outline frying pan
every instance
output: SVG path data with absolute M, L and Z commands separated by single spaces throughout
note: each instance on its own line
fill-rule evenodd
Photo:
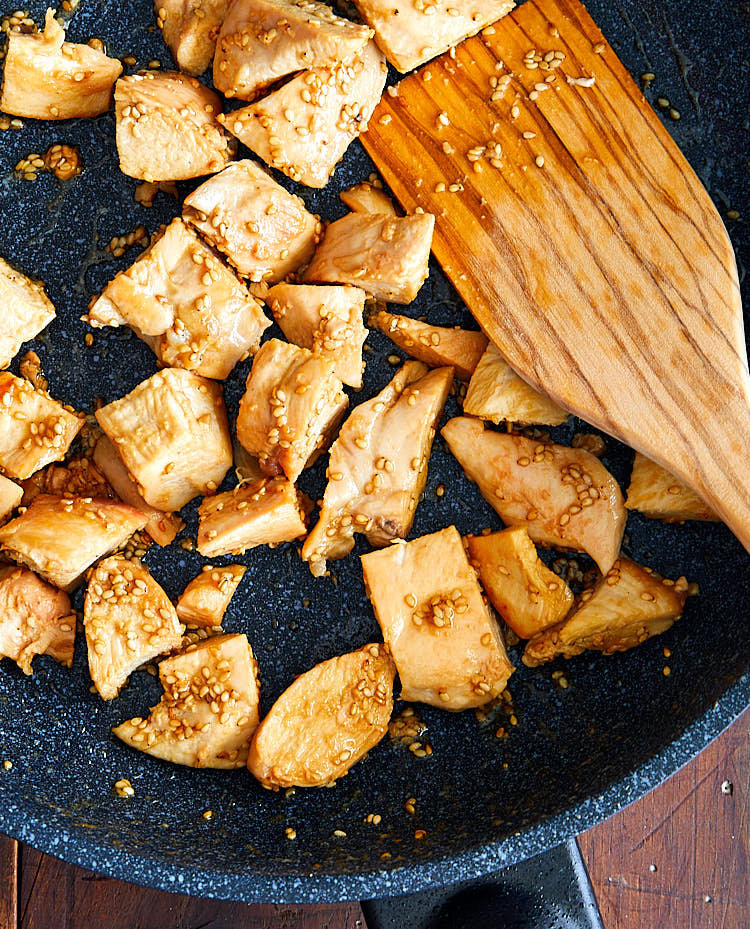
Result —
M 454 715 L 418 706 L 433 755 L 421 759 L 388 738 L 333 789 L 273 793 L 262 790 L 245 771 L 229 773 L 185 769 L 137 754 L 111 737 L 111 727 L 156 703 L 160 687 L 146 672 L 136 672 L 118 699 L 106 704 L 89 691 L 84 639 L 80 634 L 72 671 L 37 657 L 34 676 L 26 679 L 8 660 L 0 663 L 0 755 L 14 766 L 0 772 L 0 830 L 63 859 L 112 876 L 169 890 L 249 901 L 315 901 L 386 896 L 485 873 L 550 848 L 604 818 L 656 785 L 706 745 L 750 702 L 749 557 L 724 526 L 712 524 L 665 525 L 630 514 L 624 545 L 627 555 L 671 577 L 685 574 L 701 588 L 674 629 L 627 653 L 610 657 L 587 653 L 563 665 L 570 686 L 564 691 L 551 677 L 556 665 L 532 670 L 522 666 L 518 648 L 510 650 L 518 669 L 510 684 L 517 726 L 503 717 L 482 725 L 472 712 Z M 86 326 L 79 321 L 91 296 L 137 256 L 137 247 L 116 261 L 105 248 L 110 239 L 143 224 L 150 232 L 179 212 L 179 203 L 162 192 L 149 210 L 132 199 L 136 183 L 118 172 L 112 113 L 94 120 L 44 124 L 29 121 L 0 135 L 0 253 L 45 283 L 60 316 L 33 346 L 39 352 L 54 395 L 82 410 L 121 396 L 157 369 L 149 349 L 125 330 L 103 330 L 85 347 Z M 634 75 L 656 74 L 647 96 L 667 99 L 666 122 L 727 217 L 740 264 L 743 287 L 750 246 L 746 219 L 750 14 L 745 3 L 706 4 L 697 0 L 590 1 L 589 9 Z M 332 579 L 312 579 L 293 545 L 247 553 L 247 574 L 226 618 L 226 630 L 247 632 L 259 660 L 264 713 L 297 673 L 379 636 L 355 555 L 333 565 Z M 68 27 L 73 42 L 100 36 L 111 54 L 172 65 L 154 23 L 151 0 L 83 0 Z M 455 523 L 462 533 L 501 525 L 438 438 L 412 537 Z M 85 170 L 66 184 L 45 173 L 32 183 L 16 178 L 13 165 L 31 152 L 43 152 L 56 141 L 79 146 Z M 475 325 L 435 265 L 410 313 L 440 324 Z M 372 165 L 355 143 L 326 191 L 298 190 L 311 208 L 329 218 L 343 213 L 337 190 L 369 175 Z M 150 549 L 145 560 L 170 595 L 176 596 L 203 564 L 198 555 L 176 546 Z M 393 373 L 391 343 L 376 331 L 369 336 L 365 387 L 353 403 L 377 393 Z M 605 463 L 624 485 L 633 453 L 608 438 Z M 230 417 L 235 415 L 249 363 L 241 363 L 225 384 Z M 315 500 L 323 491 L 325 462 L 319 462 L 300 482 Z M 573 420 L 552 433 L 565 444 L 586 426 Z M 134 798 L 116 797 L 112 785 L 125 776 L 134 784 Z M 187 535 L 195 537 L 196 505 L 187 507 Z M 501 721 L 511 733 L 505 741 L 494 736 Z M 370 812 L 382 815 L 379 826 L 363 821 Z M 41 22 L 45 6 L 35 3 L 31 13 Z M 413 815 L 403 809 L 408 797 L 417 798 Z M 288 825 L 298 833 L 293 842 L 283 836 Z M 458 412 L 452 399 L 445 415 Z

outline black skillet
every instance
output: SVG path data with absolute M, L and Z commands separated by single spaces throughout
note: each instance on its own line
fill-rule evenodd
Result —
M 80 636 L 72 672 L 37 657 L 34 678 L 25 678 L 8 660 L 0 663 L 0 757 L 14 764 L 0 771 L 0 830 L 71 862 L 123 879 L 192 894 L 244 900 L 314 901 L 394 895 L 481 875 L 555 846 L 642 795 L 698 752 L 750 702 L 748 618 L 750 595 L 748 555 L 722 525 L 663 525 L 632 514 L 624 543 L 627 554 L 669 576 L 686 575 L 701 588 L 674 629 L 625 654 L 608 658 L 588 653 L 566 664 L 567 691 L 551 678 L 557 665 L 531 670 L 520 663 L 510 685 L 518 725 L 504 718 L 480 725 L 471 711 L 457 716 L 419 706 L 433 754 L 423 760 L 387 739 L 333 789 L 276 794 L 262 790 L 246 772 L 226 773 L 185 769 L 142 756 L 113 739 L 110 728 L 154 703 L 160 690 L 148 673 L 136 672 L 120 698 L 106 704 L 89 691 L 84 642 Z M 118 172 L 112 113 L 91 121 L 25 124 L 0 134 L 0 253 L 46 284 L 60 316 L 35 344 L 55 395 L 83 410 L 122 395 L 157 369 L 149 349 L 125 330 L 101 330 L 85 348 L 86 326 L 79 321 L 90 297 L 137 255 L 136 247 L 116 261 L 104 248 L 110 239 L 143 223 L 150 232 L 179 212 L 179 203 L 162 193 L 148 210 L 132 199 L 136 183 Z M 715 198 L 735 243 L 742 277 L 750 254 L 747 145 L 750 86 L 750 8 L 744 0 L 707 4 L 701 0 L 590 0 L 590 11 L 634 75 L 655 74 L 645 91 Z M 247 633 L 259 658 L 264 712 L 297 673 L 378 636 L 355 555 L 335 564 L 332 579 L 313 580 L 293 544 L 272 550 L 256 549 L 243 559 L 249 569 L 224 625 Z M 68 27 L 73 42 L 101 36 L 112 55 L 171 64 L 156 27 L 150 0 L 82 0 Z M 454 524 L 463 532 L 501 525 L 438 439 L 412 536 Z M 33 183 L 16 178 L 13 166 L 31 152 L 43 152 L 56 141 L 79 146 L 84 172 L 65 184 L 44 173 Z M 410 313 L 440 324 L 474 324 L 435 265 Z M 326 192 L 298 191 L 326 219 L 343 213 L 336 191 L 368 176 L 373 166 L 355 143 Z M 150 549 L 146 561 L 170 595 L 176 595 L 201 566 L 201 558 L 176 546 Z M 382 335 L 370 334 L 364 390 L 352 403 L 376 393 L 392 375 L 393 348 Z M 625 485 L 632 452 L 608 439 L 605 462 Z M 244 362 L 226 382 L 227 406 L 235 413 L 249 365 Z M 324 461 L 301 478 L 314 499 L 322 492 Z M 131 779 L 136 796 L 120 799 L 112 787 L 122 776 Z M 573 421 L 553 433 L 567 443 L 583 424 Z M 195 505 L 187 510 L 188 535 L 195 536 Z M 507 741 L 494 737 L 500 721 L 511 731 Z M 363 822 L 370 812 L 382 815 L 378 826 Z M 45 4 L 34 3 L 32 13 L 40 23 Z M 403 809 L 408 797 L 417 798 L 413 815 Z M 296 829 L 296 841 L 284 838 L 288 825 Z

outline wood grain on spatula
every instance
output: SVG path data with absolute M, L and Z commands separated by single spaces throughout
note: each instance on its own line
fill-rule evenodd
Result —
M 736 263 L 727 234 L 708 194 L 583 6 L 575 0 L 528 0 L 511 15 L 399 83 L 396 95 L 385 94 L 362 141 L 407 212 L 420 208 L 437 215 L 433 251 L 484 330 L 523 377 L 571 411 L 657 460 L 704 496 L 750 550 L 749 381 Z M 561 66 L 528 67 L 532 49 L 536 59 L 562 52 Z

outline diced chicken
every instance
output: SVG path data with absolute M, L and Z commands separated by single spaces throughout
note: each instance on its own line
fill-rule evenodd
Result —
M 32 675 L 32 658 L 38 654 L 49 654 L 57 661 L 68 667 L 72 666 L 76 625 L 76 617 L 67 594 L 44 582 L 28 569 L 10 566 L 0 566 L 0 657 L 8 657 L 15 661 L 25 674 Z
M 215 492 L 232 464 L 232 447 L 221 385 L 186 371 L 168 368 L 153 375 L 124 397 L 95 411 L 97 420 L 122 459 L 140 494 L 149 505 L 169 513 L 176 512 L 197 495 Z
M 164 366 L 184 368 L 205 377 L 225 379 L 236 363 L 257 351 L 262 334 L 270 324 L 261 307 L 238 278 L 201 240 L 180 218 L 176 218 L 128 270 L 118 273 L 91 308 L 86 319 L 93 327 L 128 325 L 148 343 Z
M 291 541 L 306 535 L 307 515 L 303 496 L 292 483 L 284 478 L 267 478 L 242 484 L 232 491 L 205 498 L 199 509 L 199 522 L 197 549 L 203 557 L 212 558 L 228 554 L 238 555 L 256 546 Z
M 329 6 L 316 0 L 234 0 L 222 25 L 217 44 L 213 72 L 214 86 L 226 96 L 251 101 L 278 79 L 307 68 L 325 66 L 349 59 L 364 47 L 373 34 L 370 29 L 337 16 Z
M 239 273 L 254 282 L 281 280 L 310 259 L 320 235 L 319 219 L 307 211 L 302 200 L 284 189 L 258 164 L 250 160 L 242 160 L 231 165 L 215 177 L 209 179 L 185 198 L 182 213 L 211 244 L 224 254 Z
M 140 512 L 127 505 L 109 500 L 75 497 L 58 497 L 40 494 L 25 511 L 0 529 L 0 549 L 16 561 L 27 566 L 53 585 L 67 591 L 76 587 L 89 567 L 103 556 L 123 545 L 132 534 L 144 526 L 146 519 Z
M 34 34 L 9 33 L 4 72 L 0 109 L 6 113 L 23 117 L 50 120 L 93 117 L 106 111 L 110 106 L 113 85 L 122 71 L 122 63 L 87 45 L 66 43 L 64 30 L 54 17 L 54 11 L 47 10 L 44 32 Z
M 362 18 L 375 30 L 375 39 L 392 65 L 402 73 L 412 70 L 460 43 L 510 12 L 515 6 L 514 0 L 466 0 L 460 3 L 449 0 L 353 0 Z
M 690 587 L 683 576 L 676 581 L 663 578 L 651 570 L 621 557 L 594 587 L 583 592 L 578 601 L 576 610 L 564 621 L 540 634 L 528 643 L 523 658 L 524 664 L 533 667 L 560 656 L 570 658 L 580 654 L 586 650 L 596 650 L 607 654 L 632 648 L 654 635 L 666 632 L 681 615 Z
M 211 628 L 220 626 L 227 608 L 247 569 L 241 565 L 232 565 L 217 567 L 205 565 L 200 574 L 187 585 L 176 605 L 177 615 L 184 623 L 195 626 Z
M 255 357 L 240 404 L 237 422 L 237 437 L 247 451 L 258 458 L 262 472 L 271 476 L 283 474 L 293 483 L 302 471 L 329 443 L 348 405 L 348 401 L 331 359 L 314 354 L 308 350 L 273 338 L 265 343 Z
M 560 577 L 548 569 L 538 557 L 536 549 L 525 528 L 517 527 L 484 536 L 469 536 L 466 541 L 470 560 L 492 605 L 519 637 L 530 638 L 564 619 L 573 605 L 573 593 Z
M 687 520 L 719 521 L 718 515 L 690 488 L 666 470 L 640 453 L 636 452 L 625 504 L 627 509 L 638 511 L 650 518 L 659 519 L 669 522 L 679 522 Z
M 170 50 L 180 71 L 196 76 L 204 73 L 213 59 L 217 37 L 230 5 L 231 0 L 155 0 L 157 22 L 162 31 L 163 38 Z
M 568 414 L 548 397 L 533 388 L 516 373 L 493 344 L 489 342 L 471 377 L 463 406 L 464 412 L 498 424 L 502 422 L 533 424 L 558 425 L 566 421 Z
M 425 212 L 402 217 L 379 214 L 351 213 L 329 225 L 304 275 L 307 282 L 354 284 L 381 300 L 403 304 L 412 303 L 428 274 L 428 263 L 434 227 L 434 216 Z
M 351 142 L 365 130 L 383 91 L 387 74 L 385 59 L 372 41 L 353 58 L 324 67 L 303 72 L 261 100 L 219 117 L 219 121 L 245 145 L 272 167 L 281 171 L 293 180 L 314 188 L 324 188 Z
M 16 377 L 8 372 L 0 372 L 0 467 L 12 478 L 24 480 L 48 464 L 62 459 L 85 421 L 83 417 L 68 410 L 46 393 L 35 389 L 25 380 Z
M 598 459 L 585 451 L 486 429 L 481 421 L 466 417 L 450 419 L 441 433 L 471 481 L 476 481 L 481 493 L 508 526 L 524 526 L 533 540 L 542 545 L 589 553 L 604 574 L 610 569 L 618 555 L 626 521 L 625 509 L 619 485 Z
M 23 498 L 23 489 L 12 481 L 0 475 L 0 523 L 5 522 L 15 509 L 20 505 Z
M 482 332 L 465 330 L 458 327 L 452 328 L 434 326 L 406 316 L 393 315 L 383 310 L 369 316 L 368 324 L 384 333 L 400 348 L 413 357 L 432 367 L 453 366 L 457 379 L 466 381 L 470 379 L 488 344 L 487 338 Z
M 395 666 L 383 644 L 369 644 L 356 651 L 322 662 L 300 676 L 282 693 L 258 728 L 251 744 L 248 760 L 249 771 L 267 788 L 322 787 L 341 777 L 384 737 L 392 711 Z
M 448 710 L 458 711 L 486 704 L 501 694 L 514 670 L 508 659 L 499 625 L 483 600 L 476 574 L 467 559 L 460 536 L 454 526 L 406 543 L 393 544 L 384 550 L 363 555 L 361 559 L 366 590 L 397 667 L 402 687 L 401 699 L 426 703 Z
M 260 689 L 257 664 L 245 634 L 214 636 L 198 644 L 190 646 L 182 653 L 159 663 L 159 672 L 164 694 L 159 704 L 152 708 L 148 718 L 134 718 L 113 729 L 113 733 L 131 747 L 167 761 L 198 768 L 232 769 L 245 767 L 250 740 L 258 725 Z
M 326 574 L 326 561 L 344 558 L 353 549 L 355 533 L 364 533 L 370 544 L 379 548 L 406 536 L 410 530 L 418 502 L 426 481 L 428 464 L 436 427 L 453 380 L 453 369 L 445 368 L 429 371 L 419 362 L 407 362 L 379 394 L 355 408 L 344 424 L 330 451 L 326 488 L 318 522 L 303 545 L 302 556 L 315 576 Z
M 363 312 L 366 294 L 361 289 L 349 286 L 335 286 L 298 285 L 281 283 L 268 290 L 266 301 L 285 336 L 292 342 L 334 362 L 335 375 L 344 383 L 359 390 L 362 385 L 363 362 L 362 349 L 368 333 L 363 323 Z
M 56 311 L 40 283 L 33 281 L 10 266 L 4 259 L 0 258 L 0 303 L 3 307 L 3 324 L 0 330 L 0 369 L 7 367 L 20 349 L 23 343 L 33 338 L 47 326 L 55 317 Z
M 121 171 L 130 177 L 151 182 L 188 179 L 221 171 L 235 155 L 236 144 L 216 120 L 221 108 L 220 97 L 194 78 L 174 72 L 150 70 L 119 78 L 115 89 L 116 139 Z
M 394 216 L 398 215 L 391 198 L 380 188 L 369 182 L 362 182 L 341 192 L 339 196 L 342 201 L 352 212 L 373 213 L 385 214 Z
M 102 499 L 113 499 L 117 496 L 103 475 L 89 457 L 68 458 L 65 464 L 55 464 L 47 466 L 22 483 L 23 495 L 22 506 L 28 506 L 38 495 L 96 497 Z

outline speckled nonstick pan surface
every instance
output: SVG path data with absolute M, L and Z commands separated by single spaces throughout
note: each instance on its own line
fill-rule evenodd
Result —
M 158 699 L 159 687 L 146 672 L 135 673 L 119 699 L 106 704 L 89 690 L 84 639 L 79 636 L 72 672 L 44 657 L 35 659 L 35 675 L 27 679 L 8 660 L 0 663 L 0 758 L 12 760 L 12 770 L 0 770 L 0 830 L 72 862 L 131 881 L 197 894 L 248 900 L 349 899 L 403 892 L 478 874 L 541 851 L 600 820 L 660 782 L 715 736 L 750 702 L 748 615 L 750 611 L 750 562 L 737 541 L 720 525 L 663 526 L 632 513 L 627 527 L 626 554 L 672 577 L 684 574 L 700 585 L 701 596 L 690 600 L 683 619 L 670 632 L 620 656 L 583 655 L 564 666 L 571 686 L 563 691 L 551 678 L 557 665 L 531 670 L 521 665 L 519 649 L 511 650 L 518 667 L 510 685 L 518 721 L 506 741 L 494 737 L 498 722 L 480 727 L 472 711 L 457 716 L 420 706 L 433 754 L 423 760 L 387 739 L 333 789 L 298 791 L 290 797 L 262 790 L 247 772 L 194 771 L 134 753 L 109 735 L 112 725 L 143 712 Z M 60 315 L 36 344 L 54 394 L 81 409 L 121 396 L 157 369 L 150 350 L 125 330 L 100 330 L 90 348 L 83 345 L 87 328 L 80 320 L 90 296 L 137 256 L 137 247 L 116 261 L 104 248 L 110 239 L 143 223 L 150 232 L 180 210 L 175 199 L 160 194 L 151 210 L 133 202 L 135 182 L 118 172 L 112 113 L 91 121 L 35 123 L 0 134 L 0 253 L 45 282 Z M 747 303 L 748 225 L 748 94 L 750 90 L 750 12 L 742 2 L 590 0 L 590 11 L 633 74 L 655 73 L 648 98 L 664 97 L 682 116 L 665 121 L 725 215 L 731 209 L 741 216 L 727 221 L 738 257 Z M 335 579 L 313 580 L 294 545 L 248 552 L 246 577 L 231 606 L 225 628 L 247 633 L 259 660 L 264 711 L 296 675 L 322 660 L 379 637 L 355 555 L 333 565 Z M 74 42 L 101 36 L 111 54 L 169 63 L 148 1 L 83 0 L 68 29 Z M 424 499 L 417 511 L 413 537 L 454 523 L 463 532 L 501 525 L 439 439 L 433 451 Z M 84 173 L 64 185 L 46 173 L 30 184 L 14 177 L 14 164 L 31 152 L 43 152 L 56 141 L 80 146 Z M 409 312 L 438 324 L 473 323 L 436 265 Z M 201 557 L 175 546 L 150 550 L 145 561 L 172 597 L 201 569 Z M 336 192 L 373 170 L 356 143 L 325 192 L 299 191 L 312 208 L 329 218 L 344 212 Z M 393 374 L 390 342 L 376 331 L 369 336 L 365 388 L 353 402 L 376 393 Z M 605 462 L 625 485 L 632 453 L 608 439 Z M 227 406 L 234 415 L 250 363 L 243 363 L 226 382 Z M 314 499 L 324 489 L 324 460 L 300 479 Z M 131 779 L 136 796 L 119 799 L 112 786 L 122 776 Z M 573 421 L 553 433 L 568 443 L 581 424 Z M 195 536 L 195 505 L 189 506 L 187 535 Z M 382 815 L 379 827 L 363 822 L 369 812 Z M 409 796 L 417 798 L 414 816 L 403 810 Z M 284 839 L 286 826 L 296 829 L 296 841 Z M 45 5 L 34 4 L 32 12 L 40 22 Z M 451 399 L 445 415 L 457 413 Z

